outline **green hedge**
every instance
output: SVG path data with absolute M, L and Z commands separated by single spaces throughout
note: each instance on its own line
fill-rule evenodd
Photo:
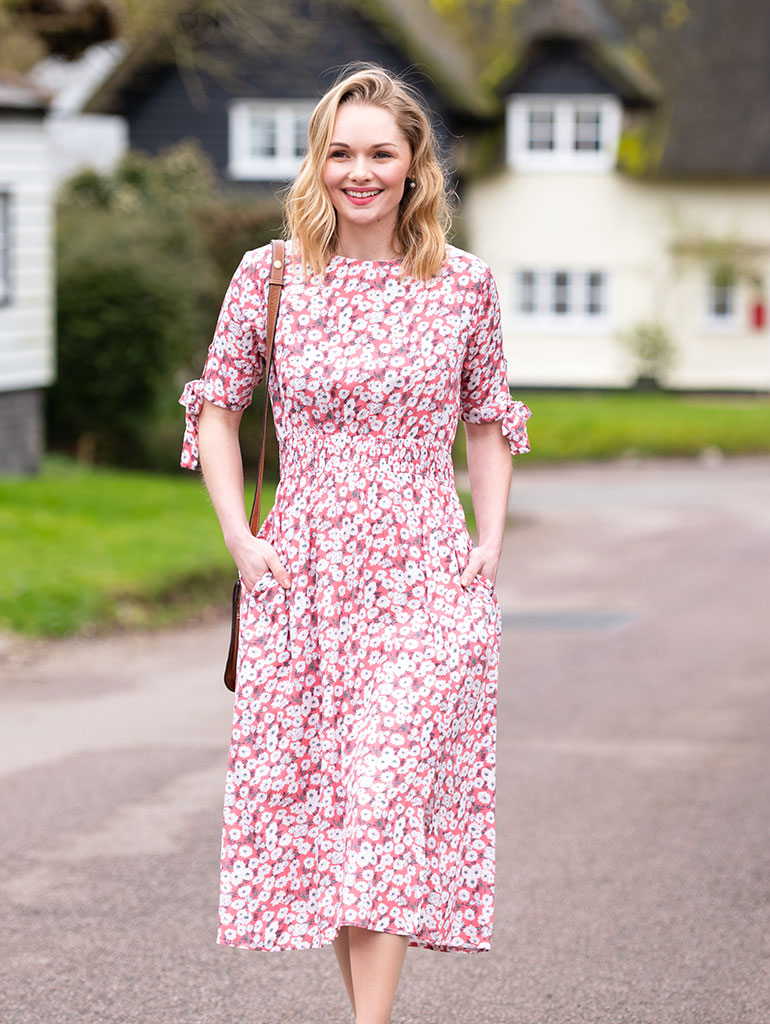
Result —
M 262 244 L 277 232 L 277 204 L 221 197 L 215 189 L 213 168 L 196 144 L 182 143 L 153 158 L 131 152 L 111 175 L 85 170 L 64 186 L 58 207 L 57 284 L 58 373 L 49 397 L 49 446 L 55 450 L 79 455 L 86 460 L 166 470 L 177 465 L 184 416 L 177 402 L 183 382 L 200 374 L 227 284 L 244 252 Z M 250 421 L 258 417 L 262 403 L 259 391 Z

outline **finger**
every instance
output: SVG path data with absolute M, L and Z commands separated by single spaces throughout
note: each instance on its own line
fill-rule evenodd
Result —
M 257 572 L 256 576 L 254 577 L 254 581 L 250 589 L 253 591 L 257 588 L 264 577 L 270 570 L 266 567 L 266 568 L 261 570 Z
M 249 592 L 253 592 L 264 574 L 264 570 L 252 576 L 251 571 L 239 573 L 242 588 L 243 588 Z
M 287 588 L 290 584 L 290 578 L 289 574 L 276 557 L 268 557 L 266 560 L 269 569 L 280 584 Z

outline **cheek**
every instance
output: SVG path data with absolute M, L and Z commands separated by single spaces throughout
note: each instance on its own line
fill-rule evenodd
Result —
M 340 177 L 325 171 L 322 177 L 322 182 L 328 198 L 332 205 L 336 211 L 338 204 L 338 198 L 335 192 L 335 187 L 338 183 Z
M 322 180 L 325 187 L 330 192 L 340 185 L 345 176 L 345 169 L 330 163 L 325 166 L 322 176 Z
M 387 175 L 388 184 L 394 187 L 403 188 L 405 185 L 406 179 L 408 175 L 408 167 L 404 165 L 390 168 Z

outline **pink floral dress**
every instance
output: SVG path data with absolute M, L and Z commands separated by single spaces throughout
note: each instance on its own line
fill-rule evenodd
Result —
M 306 279 L 288 260 L 269 385 L 280 449 L 280 485 L 259 535 L 271 541 L 292 577 L 285 590 L 268 570 L 243 598 L 238 674 L 224 811 L 218 943 L 251 949 L 282 950 L 326 946 L 348 925 L 410 936 L 410 945 L 471 952 L 489 949 L 494 900 L 496 699 L 502 612 L 492 583 L 480 573 L 466 588 L 459 581 L 472 546 L 454 481 L 451 449 L 458 421 L 500 421 L 512 453 L 527 452 L 527 408 L 509 396 L 496 287 L 486 263 L 450 245 L 444 270 L 429 282 L 400 277 L 400 261 L 366 261 L 334 256 L 323 274 Z M 197 467 L 197 421 L 203 398 L 233 411 L 245 408 L 264 372 L 266 301 L 270 246 L 246 253 L 228 288 L 202 378 L 188 383 L 180 400 L 188 410 L 182 466 Z

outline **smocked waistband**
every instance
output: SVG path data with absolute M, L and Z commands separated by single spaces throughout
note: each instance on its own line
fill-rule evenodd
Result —
M 308 430 L 300 433 L 290 434 L 281 439 L 279 445 L 281 478 L 297 473 L 326 471 L 331 472 L 341 469 L 349 469 L 351 465 L 377 465 L 395 472 L 437 477 L 453 476 L 451 448 L 436 439 L 412 439 L 373 434 L 360 435 L 338 432 L 326 434 L 317 430 Z

